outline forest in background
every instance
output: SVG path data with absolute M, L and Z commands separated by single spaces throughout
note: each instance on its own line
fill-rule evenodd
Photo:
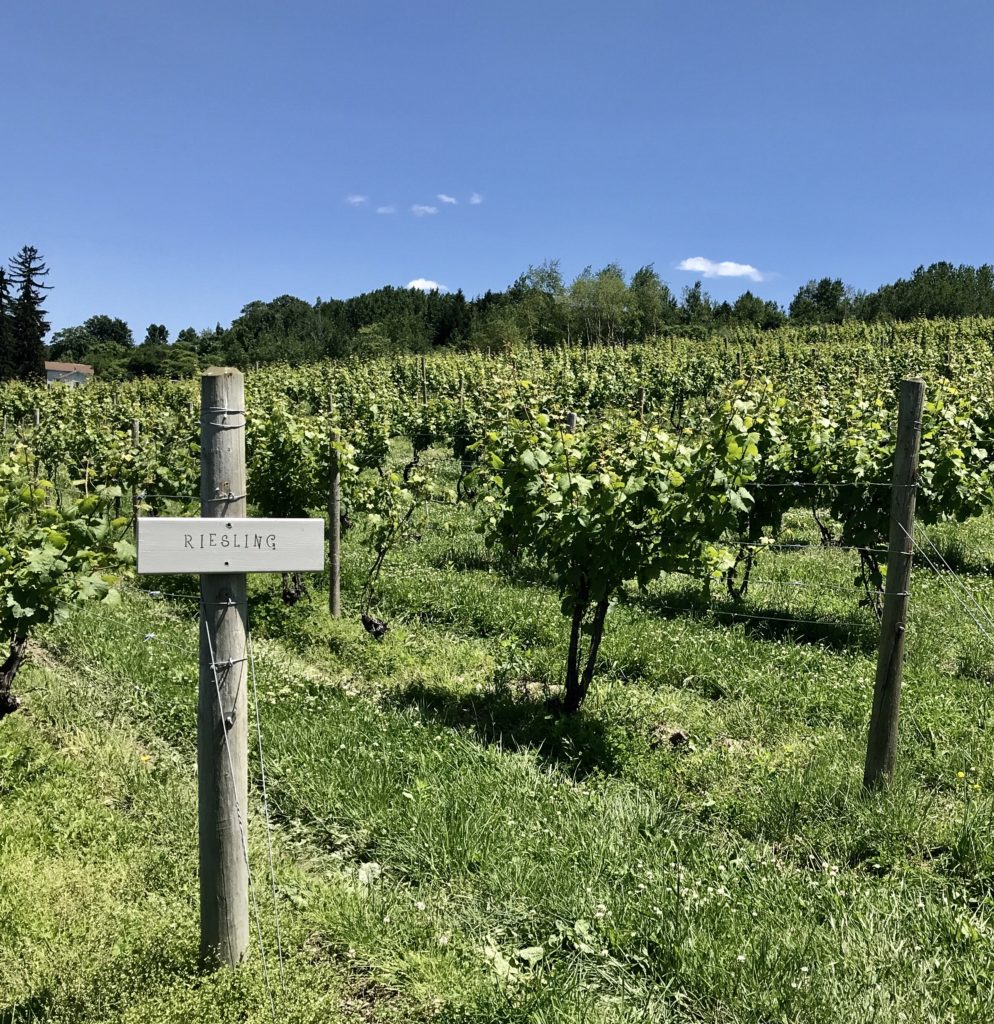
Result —
M 732 329 L 768 330 L 788 324 L 811 325 L 860 321 L 869 323 L 943 317 L 994 316 L 994 267 L 935 263 L 872 292 L 858 292 L 836 277 L 810 281 L 800 287 L 786 309 L 747 290 L 733 302 L 713 300 L 699 280 L 677 296 L 650 264 L 627 277 L 621 266 L 612 263 L 597 271 L 589 267 L 571 281 L 564 280 L 556 260 L 530 267 L 505 289 L 469 299 L 461 292 L 426 291 L 388 286 L 347 299 L 316 299 L 313 303 L 290 295 L 248 302 L 230 325 L 201 330 L 185 327 L 171 340 L 166 325 L 150 323 L 139 343 L 125 320 L 101 312 L 78 325 L 60 329 L 45 343 L 49 328 L 44 307 L 48 269 L 35 248 L 26 245 L 10 262 L 9 274 L 0 269 L 0 380 L 42 378 L 44 360 L 88 363 L 100 377 L 112 379 L 149 376 L 184 377 L 211 363 L 245 367 L 276 362 L 298 364 L 328 357 L 371 357 L 394 353 L 422 353 L 438 349 L 505 351 L 517 344 L 632 344 L 673 333 L 701 338 Z

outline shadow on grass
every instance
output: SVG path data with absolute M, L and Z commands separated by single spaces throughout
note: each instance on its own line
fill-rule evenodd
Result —
M 478 572 L 499 574 L 502 582 L 545 587 L 552 586 L 548 569 L 532 561 L 483 548 L 457 546 L 452 545 L 429 559 L 428 564 L 433 568 L 439 570 L 453 570 L 461 572 Z
M 796 643 L 809 643 L 842 651 L 855 650 L 869 654 L 878 648 L 879 630 L 871 621 L 842 620 L 810 612 L 798 613 L 774 604 L 744 604 L 738 607 L 730 601 L 719 603 L 697 588 L 686 588 L 660 595 L 625 595 L 625 602 L 667 619 L 687 617 L 710 620 L 719 625 L 742 625 L 747 635 L 758 640 L 786 640 Z
M 0 1024 L 26 1024 L 47 1019 L 54 1006 L 55 1001 L 51 989 L 45 988 L 29 997 L 24 1001 L 0 1007 Z
M 916 567 L 926 565 L 930 562 L 937 566 L 937 574 L 946 571 L 959 575 L 994 576 L 994 553 L 987 551 L 977 551 L 975 546 L 960 538 L 939 536 L 930 542 L 926 541 L 918 543 L 918 552 L 915 557 Z
M 418 682 L 384 696 L 384 702 L 399 707 L 417 707 L 424 719 L 447 727 L 471 730 L 480 742 L 514 751 L 526 750 L 534 752 L 545 764 L 569 771 L 580 778 L 595 771 L 614 774 L 620 771 L 620 765 L 603 721 L 585 712 L 572 716 L 560 716 L 548 710 L 544 699 L 525 692 L 502 691 L 473 694 L 457 693 Z

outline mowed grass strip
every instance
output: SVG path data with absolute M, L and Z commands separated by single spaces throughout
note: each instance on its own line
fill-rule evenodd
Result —
M 353 871 L 314 847 L 301 854 L 301 841 L 290 829 L 275 832 L 275 856 L 280 884 L 285 971 L 278 970 L 276 933 L 268 890 L 265 832 L 256 800 L 249 812 L 250 859 L 256 883 L 267 964 L 261 959 L 254 921 L 250 961 L 236 971 L 203 972 L 198 965 L 197 800 L 192 733 L 181 732 L 191 705 L 188 659 L 181 651 L 143 641 L 123 618 L 90 608 L 91 617 L 70 625 L 63 639 L 81 654 L 63 661 L 35 648 L 32 665 L 17 678 L 23 708 L 0 723 L 0 1024 L 104 1022 L 206 1024 L 227 1020 L 299 1022 L 414 1019 L 416 1008 L 376 981 L 368 966 L 322 944 L 322 904 L 363 906 L 366 896 Z M 192 647 L 188 625 L 160 614 L 154 626 L 160 637 Z
M 464 1020 L 980 1020 L 991 994 L 988 765 L 977 762 L 923 786 L 916 766 L 928 760 L 928 742 L 906 737 L 902 755 L 908 765 L 889 794 L 866 799 L 858 789 L 866 708 L 834 691 L 868 694 L 873 652 L 770 639 L 712 621 L 660 617 L 635 604 L 618 610 L 612 644 L 642 645 L 605 654 L 607 669 L 589 709 L 574 724 L 552 721 L 531 691 L 494 692 L 494 678 L 520 634 L 519 608 L 532 623 L 528 665 L 555 665 L 563 647 L 554 596 L 481 570 L 441 570 L 446 585 L 437 594 L 412 545 L 394 554 L 381 589 L 400 619 L 380 645 L 364 636 L 354 622 L 328 623 L 319 598 L 292 611 L 283 632 L 304 637 L 313 659 L 282 656 L 277 642 L 260 649 L 271 788 L 285 830 L 355 873 L 361 899 L 299 897 L 320 911 L 322 946 L 359 960 L 429 1013 Z M 134 654 L 132 670 L 109 654 L 124 631 L 151 630 L 163 638 L 162 608 L 138 601 L 120 615 L 88 610 L 53 637 L 61 654 L 116 678 L 126 694 L 143 692 L 151 723 L 178 737 L 193 717 L 192 648 L 180 686 Z M 942 749 L 974 749 L 975 717 L 963 716 L 959 701 L 915 707 Z M 691 686 L 693 675 L 728 680 L 719 690 Z M 472 638 L 488 608 L 495 609 L 485 640 Z M 667 725 L 679 725 L 689 741 L 674 745 Z M 641 666 L 638 673 L 615 670 L 612 658 Z M 444 598 L 448 616 L 430 611 Z

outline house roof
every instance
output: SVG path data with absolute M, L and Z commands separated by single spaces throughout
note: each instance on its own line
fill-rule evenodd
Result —
M 93 374 L 93 367 L 88 364 L 45 361 L 45 372 L 70 373 L 76 372 L 88 376 Z

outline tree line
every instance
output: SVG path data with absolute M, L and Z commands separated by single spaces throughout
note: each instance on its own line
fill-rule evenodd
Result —
M 568 283 L 554 260 L 530 268 L 505 289 L 469 299 L 461 292 L 425 291 L 388 286 L 346 299 L 317 299 L 312 303 L 290 295 L 247 303 L 230 326 L 201 330 L 188 327 L 171 340 L 165 325 L 151 323 L 139 344 L 126 321 L 102 313 L 54 333 L 47 351 L 42 342 L 48 330 L 43 303 L 47 270 L 35 248 L 26 245 L 10 263 L 9 275 L 0 270 L 0 378 L 41 376 L 44 359 L 89 363 L 100 377 L 186 376 L 213 362 L 243 367 L 274 362 L 302 363 L 326 357 L 373 356 L 397 352 L 421 353 L 440 348 L 505 350 L 516 344 L 630 344 L 673 333 L 702 337 L 731 328 L 771 329 L 787 324 L 840 323 L 849 320 L 880 322 L 927 317 L 994 316 L 994 267 L 934 263 L 871 293 L 859 292 L 834 277 L 812 280 L 800 287 L 786 309 L 747 290 L 733 301 L 715 302 L 699 280 L 676 295 L 650 264 L 629 276 L 614 262 L 595 272 L 590 266 Z

